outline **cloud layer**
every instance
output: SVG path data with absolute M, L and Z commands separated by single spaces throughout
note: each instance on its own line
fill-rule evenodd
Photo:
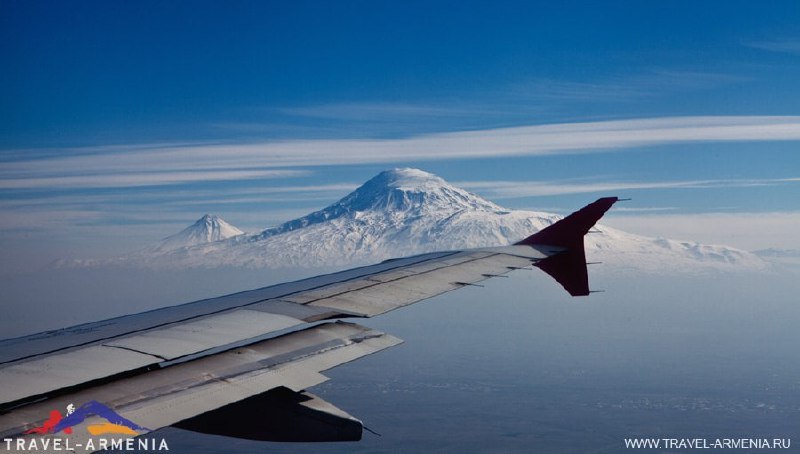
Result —
M 33 159 L 24 159 L 4 163 L 0 172 L 0 189 L 80 187 L 87 188 L 150 186 L 180 183 L 298 176 L 289 168 L 428 161 L 439 160 L 600 152 L 678 143 L 764 141 L 800 141 L 800 116 L 720 116 L 715 117 L 679 117 L 539 125 L 422 135 L 399 139 L 367 140 L 295 140 L 240 144 L 155 145 L 146 147 L 116 148 L 107 153 L 96 149 L 89 153 L 78 150 L 63 150 L 62 155 Z
M 586 193 L 608 193 L 616 191 L 651 189 L 697 189 L 770 186 L 800 182 L 800 178 L 777 178 L 773 179 L 717 179 L 695 180 L 659 181 L 622 181 L 600 182 L 564 182 L 542 181 L 464 181 L 454 183 L 458 186 L 478 192 L 491 199 L 508 199 Z
M 603 220 L 604 224 L 620 229 L 645 235 L 665 237 L 680 240 L 698 241 L 709 244 L 726 244 L 749 250 L 768 248 L 779 248 L 800 250 L 800 239 L 797 234 L 797 227 L 800 223 L 800 212 L 720 213 L 686 214 L 669 214 L 615 215 L 613 212 Z

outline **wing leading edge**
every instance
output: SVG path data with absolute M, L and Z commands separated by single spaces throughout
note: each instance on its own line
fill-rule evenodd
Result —
M 304 390 L 327 379 L 321 371 L 397 344 L 401 340 L 353 324 L 331 323 L 324 320 L 348 317 L 370 317 L 524 267 L 536 266 L 552 276 L 573 296 L 589 295 L 583 236 L 618 199 L 613 197 L 601 199 L 511 246 L 423 254 L 299 281 L 20 338 L 0 342 L 0 436 L 5 437 L 27 437 L 22 433 L 42 425 L 53 406 L 95 398 L 123 416 L 149 429 L 175 425 L 200 432 L 261 440 L 327 441 L 360 439 L 361 422 Z M 226 431 L 220 421 L 241 419 L 246 409 L 262 408 L 265 401 L 292 413 L 306 430 L 272 436 L 265 426 L 236 424 Z M 314 322 L 318 325 L 298 330 L 300 325 Z

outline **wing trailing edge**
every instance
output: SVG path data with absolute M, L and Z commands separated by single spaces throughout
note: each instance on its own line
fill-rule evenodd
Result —
M 547 273 L 563 286 L 573 296 L 587 296 L 590 292 L 588 282 L 584 244 L 583 240 L 585 235 L 595 224 L 619 199 L 615 197 L 601 198 L 555 223 L 515 244 L 517 245 L 538 246 L 555 246 L 563 249 L 563 251 L 539 261 L 535 265 Z

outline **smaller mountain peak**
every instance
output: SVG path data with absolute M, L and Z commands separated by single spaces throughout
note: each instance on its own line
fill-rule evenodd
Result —
M 229 223 L 217 215 L 205 214 L 193 224 L 176 234 L 166 238 L 159 243 L 156 248 L 161 251 L 170 250 L 227 239 L 245 233 Z

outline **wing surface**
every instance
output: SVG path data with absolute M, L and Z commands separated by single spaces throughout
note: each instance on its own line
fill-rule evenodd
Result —
M 353 324 L 326 320 L 353 317 L 371 317 L 521 268 L 539 266 L 575 296 L 589 294 L 582 237 L 618 198 L 603 198 L 512 246 L 423 254 L 297 281 L 33 335 L 0 341 L 0 436 L 13 436 L 42 425 L 50 409 L 78 401 L 97 400 L 131 421 L 151 429 L 178 424 L 194 430 L 220 434 L 205 426 L 225 420 L 225 409 L 236 407 L 237 415 L 247 411 L 248 403 L 279 400 L 299 415 L 316 412 L 311 419 L 318 421 L 320 412 L 333 422 L 333 427 L 350 427 L 357 420 L 316 397 L 298 392 L 326 380 L 321 371 L 399 343 L 399 339 Z M 344 439 L 356 432 L 320 427 L 317 439 Z M 260 439 L 263 428 L 242 429 L 241 425 L 222 434 Z

